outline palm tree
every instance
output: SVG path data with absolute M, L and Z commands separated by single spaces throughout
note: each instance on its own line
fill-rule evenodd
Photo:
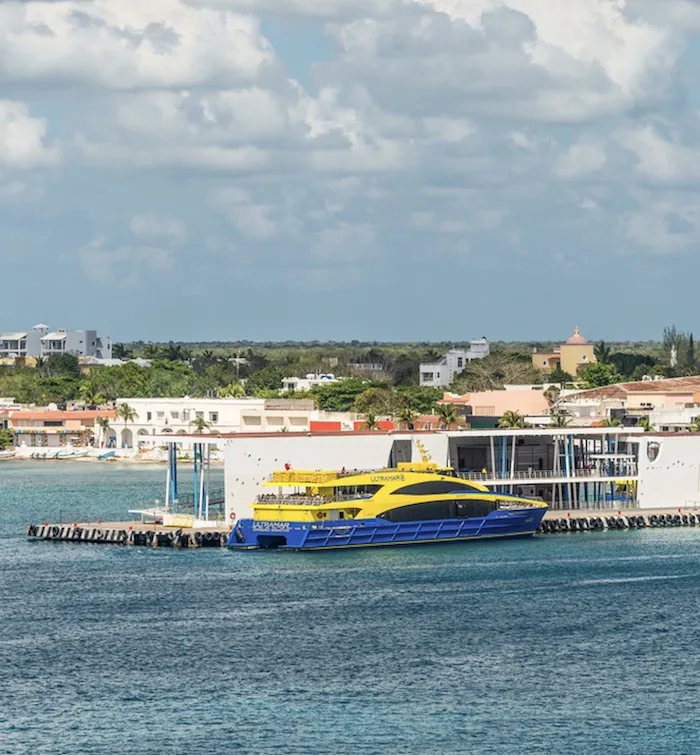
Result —
M 162 354 L 162 348 L 155 344 L 147 344 L 143 351 L 143 355 L 146 359 L 153 360 L 161 358 Z
M 450 404 L 438 404 L 436 408 L 436 412 L 440 419 L 443 425 L 443 429 L 448 430 L 450 426 L 456 422 L 458 417 L 455 407 Z
M 697 417 L 694 417 L 689 427 L 690 432 L 700 432 L 700 416 L 695 416 Z
M 508 410 L 502 416 L 499 421 L 498 426 L 502 428 L 522 428 L 526 427 L 525 417 L 520 412 Z
M 550 426 L 555 427 L 565 427 L 569 426 L 571 422 L 571 418 L 564 412 L 556 412 L 551 414 L 551 419 Z
M 418 415 L 410 406 L 406 406 L 398 411 L 397 416 L 400 422 L 406 425 L 406 429 L 410 430 L 414 430 L 414 424 L 416 419 Z
M 203 434 L 207 429 L 211 428 L 212 424 L 205 420 L 203 416 L 197 416 L 190 423 L 198 434 Z
M 117 417 L 124 420 L 124 428 L 126 432 L 128 422 L 133 422 L 138 416 L 136 411 L 132 407 L 125 403 L 119 405 L 117 409 Z
M 644 432 L 652 432 L 655 428 L 648 417 L 642 417 L 637 420 L 636 426 L 644 428 Z
M 217 395 L 222 398 L 240 398 L 245 396 L 245 389 L 239 382 L 233 382 L 232 383 L 217 389 Z
M 79 393 L 84 403 L 89 406 L 99 406 L 106 403 L 105 397 L 89 383 L 85 383 L 80 386 Z
M 110 418 L 102 416 L 104 417 L 96 417 L 95 421 L 96 425 L 100 428 L 100 436 L 105 439 L 105 443 L 108 436 L 108 432 L 110 427 Z
M 370 411 L 364 415 L 364 420 L 366 429 L 371 431 L 376 429 L 378 425 L 378 417 L 372 413 Z
M 603 341 L 602 341 L 594 345 L 594 355 L 598 363 L 604 364 L 608 364 L 610 360 L 611 352 L 611 348 Z
M 605 418 L 600 424 L 601 427 L 617 427 L 622 425 L 621 420 L 618 418 Z

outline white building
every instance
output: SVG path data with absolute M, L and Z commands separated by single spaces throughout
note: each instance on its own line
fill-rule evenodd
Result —
M 326 413 L 315 409 L 313 401 L 305 399 L 213 398 L 123 398 L 117 400 L 117 405 L 128 404 L 137 414 L 132 422 L 116 419 L 114 428 L 119 448 L 152 448 L 160 444 L 158 435 L 189 435 L 196 432 L 196 421 L 202 419 L 206 424 L 205 433 L 217 436 L 234 433 L 309 432 L 313 421 L 338 420 L 345 419 L 351 426 L 357 415 L 353 414 Z
M 335 383 L 340 380 L 331 373 L 309 373 L 304 378 L 292 377 L 287 377 L 282 380 L 282 392 L 289 393 L 310 391 L 313 388 L 321 385 Z
M 469 349 L 452 349 L 446 353 L 438 363 L 421 363 L 419 369 L 420 385 L 440 388 L 449 386 L 455 376 L 461 372 L 470 361 L 488 356 L 490 352 L 490 345 L 486 338 L 471 341 Z
M 49 327 L 43 323 L 34 326 L 31 330 L 14 332 L 7 332 L 0 335 L 0 358 L 35 358 L 66 354 L 82 357 L 92 356 L 101 359 L 110 359 L 112 355 L 112 346 L 110 338 L 99 335 L 96 330 L 73 330 L 62 329 L 51 331 Z

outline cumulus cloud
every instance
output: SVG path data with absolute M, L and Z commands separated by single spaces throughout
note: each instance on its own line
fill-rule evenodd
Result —
M 615 140 L 621 147 L 634 155 L 637 173 L 646 178 L 661 183 L 670 183 L 697 180 L 700 176 L 700 147 L 683 144 L 679 137 L 671 131 L 666 137 L 660 134 L 656 128 L 648 123 L 642 125 L 626 126 L 619 129 L 613 135 Z M 696 122 L 700 127 L 700 118 L 696 117 Z
M 253 17 L 224 10 L 190 7 L 180 0 L 151 0 L 145 3 L 134 0 L 96 0 L 89 2 L 66 0 L 62 2 L 0 2 L 0 77 L 8 80 L 79 81 L 116 89 L 201 86 L 216 80 L 250 82 L 274 62 L 274 52 L 260 31 L 259 21 Z
M 86 277 L 93 282 L 100 284 L 133 286 L 140 282 L 144 274 L 154 276 L 169 273 L 173 267 L 172 250 L 162 247 L 143 245 L 123 245 L 109 246 L 104 237 L 98 237 L 78 249 L 77 258 Z
M 161 217 L 151 214 L 140 214 L 133 217 L 130 223 L 130 230 L 135 237 L 142 239 L 160 239 L 175 244 L 181 244 L 185 241 L 186 235 L 185 225 L 180 221 L 167 217 Z
M 588 176 L 600 170 L 606 163 L 606 146 L 604 141 L 600 139 L 584 136 L 579 141 L 572 145 L 562 154 L 557 158 L 554 168 L 555 174 L 561 178 L 572 179 Z
M 0 101 L 0 200 L 7 202 L 50 187 L 42 206 L 46 216 L 77 203 L 95 229 L 72 246 L 82 272 L 94 282 L 130 284 L 181 272 L 189 251 L 217 256 L 223 275 L 232 259 L 266 270 L 291 258 L 309 287 L 344 280 L 367 281 L 377 265 L 384 264 L 402 276 L 413 263 L 420 271 L 429 255 L 474 270 L 498 264 L 511 271 L 516 260 L 586 258 L 615 243 L 631 250 L 683 253 L 699 241 L 695 197 L 668 194 L 672 184 L 694 182 L 700 175 L 697 115 L 679 93 L 692 77 L 682 55 L 690 35 L 700 30 L 700 8 L 688 0 L 347 0 L 152 0 L 58 0 L 0 3 L 0 81 L 33 91 L 32 105 Z M 113 212 L 130 220 L 120 236 L 104 219 L 108 203 L 97 190 L 63 202 L 61 176 L 55 170 L 55 194 L 42 173 L 61 160 L 67 186 L 111 186 L 114 175 L 159 194 L 157 206 L 122 190 Z M 318 61 L 314 49 L 294 50 L 294 31 L 277 52 L 265 35 L 281 17 L 288 32 L 291 17 L 325 41 Z M 58 114 L 56 92 L 67 92 L 65 110 Z M 181 221 L 181 206 L 188 206 L 188 227 Z
M 42 118 L 31 117 L 25 103 L 0 99 L 0 165 L 15 168 L 30 168 L 38 166 L 55 164 L 60 158 L 60 151 L 58 147 L 46 144 L 47 127 L 47 121 Z

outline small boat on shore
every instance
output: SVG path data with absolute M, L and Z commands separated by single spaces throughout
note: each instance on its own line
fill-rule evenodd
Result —
M 501 492 L 493 492 L 479 483 L 460 478 L 450 469 L 424 463 L 401 463 L 395 468 L 373 472 L 355 473 L 286 470 L 274 473 L 265 486 L 278 488 L 278 493 L 260 496 L 253 506 L 253 517 L 238 520 L 229 537 L 228 547 L 235 549 L 323 550 L 365 547 L 414 545 L 424 543 L 457 542 L 493 538 L 533 536 L 548 509 L 544 501 Z
M 67 459 L 82 458 L 88 455 L 89 451 L 86 449 L 62 449 L 56 453 L 54 458 L 59 459 Z
M 0 451 L 0 460 L 5 459 L 9 459 L 14 458 L 16 454 L 16 450 L 2 450 L 4 451 Z

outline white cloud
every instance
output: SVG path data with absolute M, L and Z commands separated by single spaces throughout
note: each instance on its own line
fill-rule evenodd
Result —
M 636 157 L 636 171 L 643 176 L 654 181 L 667 182 L 693 180 L 700 177 L 700 148 L 684 146 L 676 135 L 672 135 L 667 140 L 652 125 L 627 126 L 619 129 L 613 135 L 618 144 Z
M 584 136 L 579 141 L 572 145 L 562 154 L 557 157 L 553 171 L 559 177 L 565 179 L 575 179 L 590 175 L 599 171 L 603 168 L 606 162 L 606 145 L 601 139 Z
M 47 146 L 45 142 L 47 131 L 47 123 L 45 119 L 31 117 L 26 105 L 21 102 L 5 100 L 0 100 L 0 164 L 12 168 L 30 168 L 38 166 L 55 164 L 60 158 L 60 152 L 57 146 Z
M 253 81 L 276 60 L 271 47 L 261 33 L 259 22 L 253 17 L 215 9 L 190 7 L 182 0 L 96 0 L 89 2 L 66 0 L 62 2 L 0 2 L 0 77 L 20 81 L 39 79 L 51 81 L 68 80 L 87 82 L 114 89 L 204 85 L 217 78 L 228 83 Z
M 184 243 L 186 236 L 186 231 L 183 223 L 172 218 L 164 217 L 160 217 L 150 214 L 144 214 L 140 215 L 135 215 L 131 220 L 130 225 L 130 229 L 133 235 L 140 239 L 161 239 L 174 244 L 180 244 Z
M 299 232 L 299 224 L 294 210 L 290 210 L 288 197 L 277 195 L 274 201 L 271 196 L 267 202 L 256 201 L 249 192 L 236 187 L 224 187 L 213 194 L 211 198 L 212 205 L 224 216 L 226 220 L 244 236 L 255 241 L 263 241 L 282 236 L 288 240 Z
M 445 113 L 484 114 L 506 118 L 535 121 L 576 122 L 623 111 L 664 94 L 664 86 L 681 49 L 674 31 L 664 26 L 657 26 L 627 14 L 623 3 L 606 0 L 568 0 L 564 2 L 539 2 L 531 0 L 424 0 L 398 5 L 394 14 L 336 24 L 331 31 L 341 50 L 340 62 L 328 66 L 328 75 L 363 83 L 376 99 L 414 111 L 442 109 Z
M 626 238 L 637 245 L 657 253 L 679 253 L 695 250 L 700 242 L 700 195 L 676 195 L 656 196 L 645 193 L 639 197 L 640 207 L 626 216 L 623 220 Z
M 85 275 L 95 283 L 114 285 L 135 285 L 141 281 L 144 275 L 152 276 L 170 273 L 173 266 L 172 252 L 168 249 L 153 246 L 123 245 L 112 247 L 106 246 L 104 237 L 98 237 L 78 249 L 77 257 Z

